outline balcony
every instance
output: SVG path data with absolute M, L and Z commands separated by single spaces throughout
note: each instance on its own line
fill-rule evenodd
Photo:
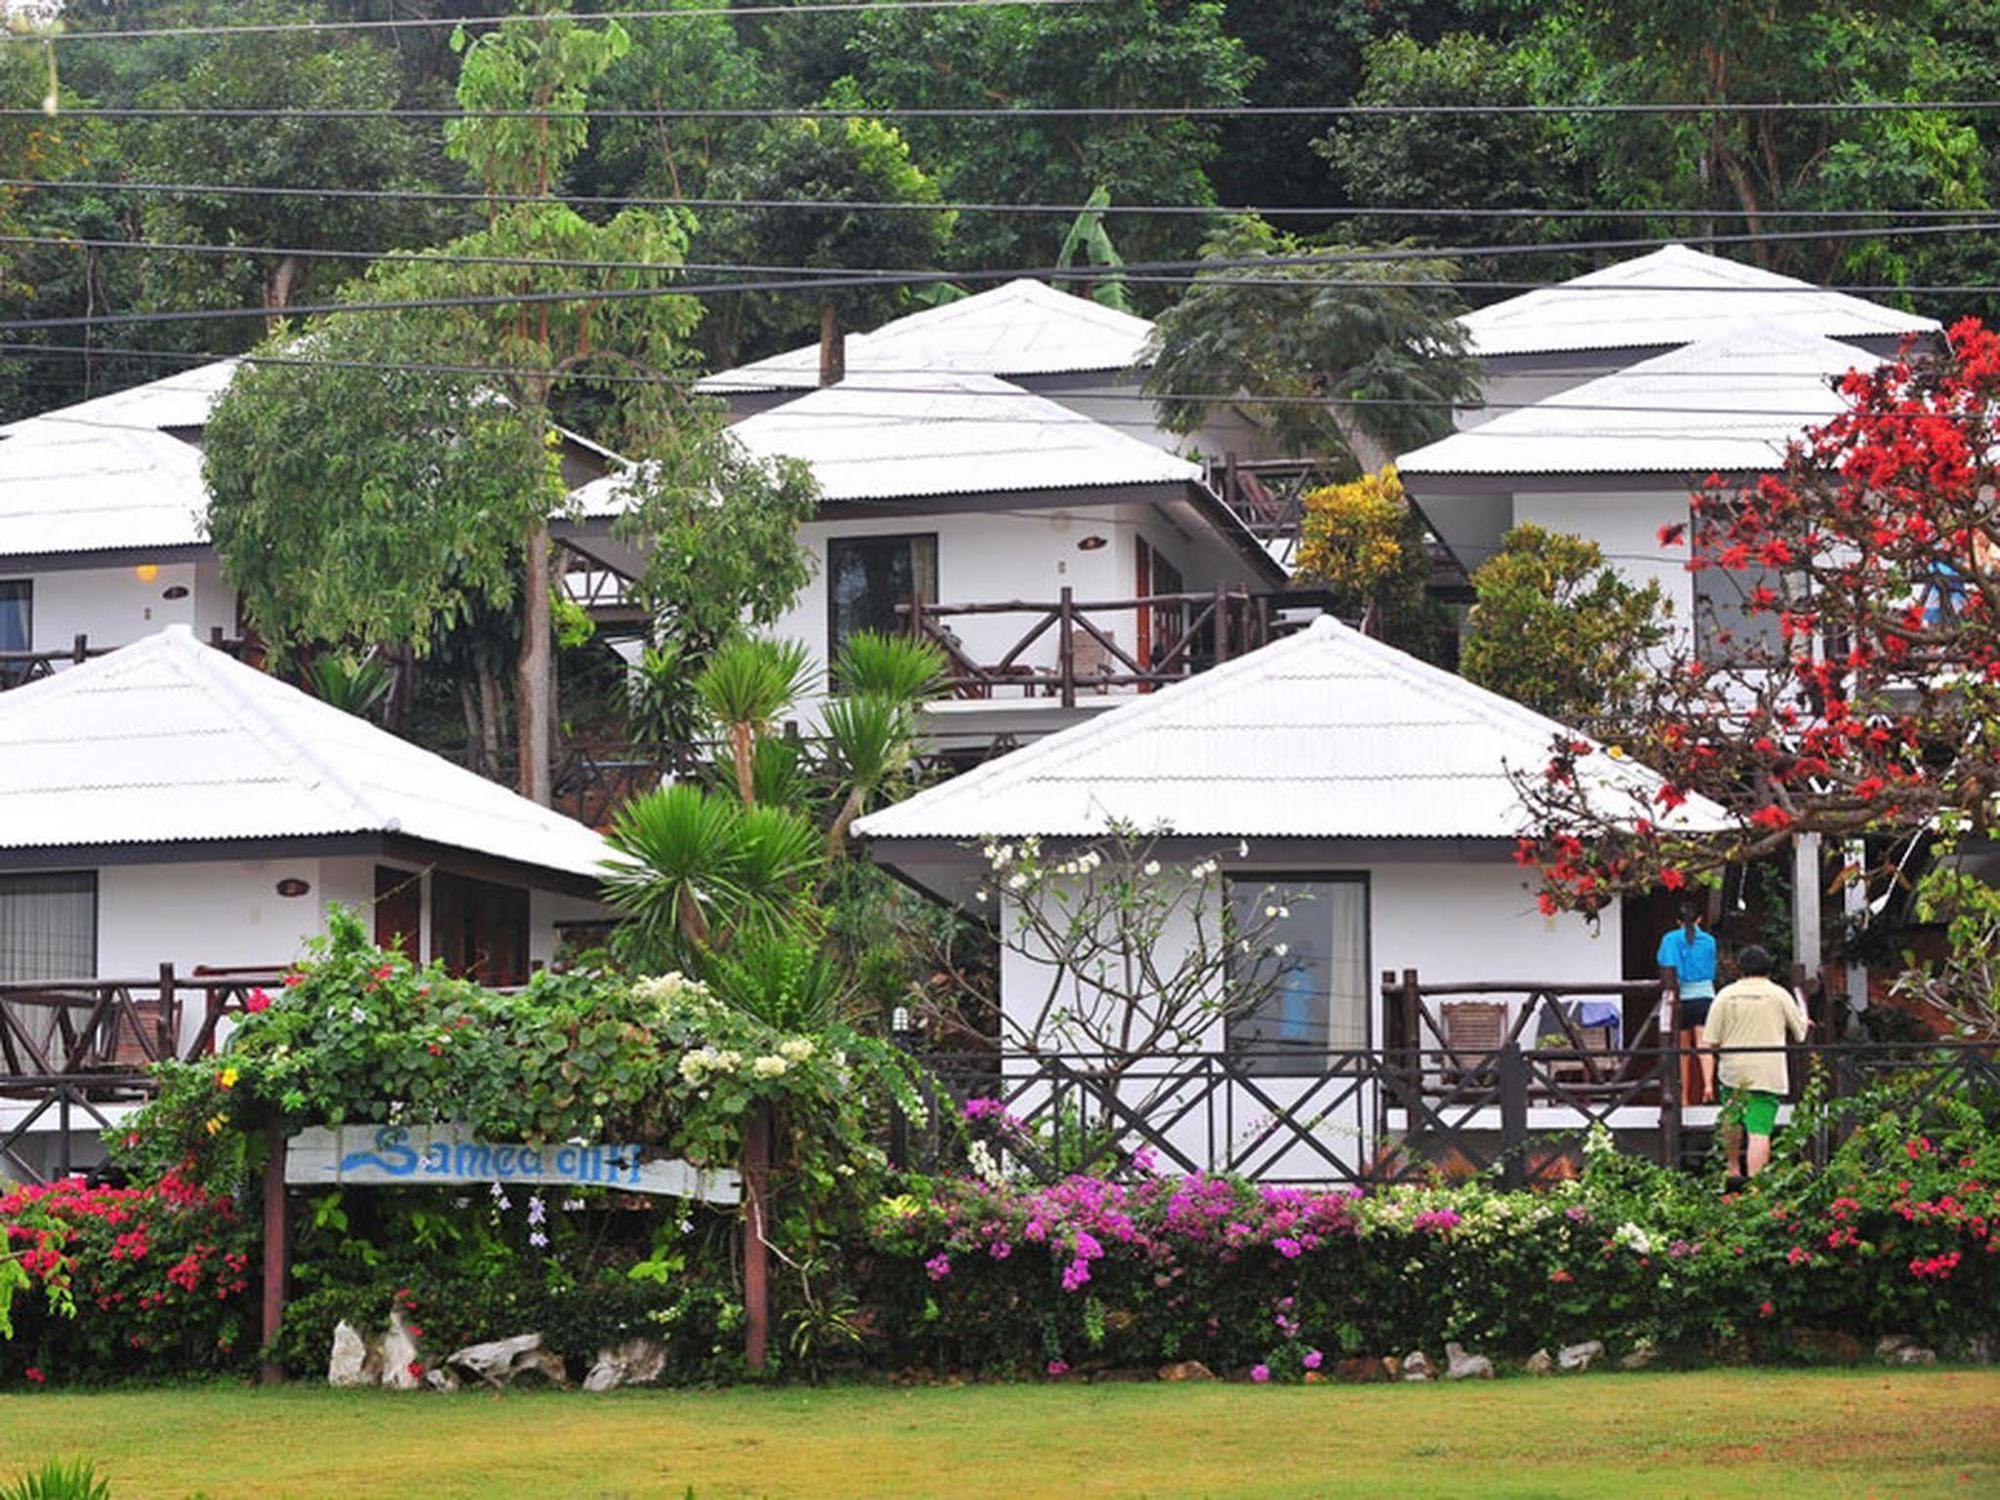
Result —
M 42 650 L 0 651 L 0 692 L 57 675 L 59 671 L 111 653 L 118 647 L 108 645 L 93 645 L 87 635 L 78 633 L 67 647 Z M 247 640 L 226 638 L 219 626 L 211 630 L 208 644 L 241 660 L 255 648 Z
M 967 702 L 1036 701 L 1072 710 L 1088 697 L 1152 692 L 1261 647 L 1283 630 L 1271 620 L 1270 597 L 1218 586 L 1208 593 L 1167 593 L 1100 601 L 1077 601 L 1068 587 L 1053 601 L 1008 601 L 938 604 L 915 601 L 897 608 L 913 634 L 938 646 L 948 659 L 951 698 Z

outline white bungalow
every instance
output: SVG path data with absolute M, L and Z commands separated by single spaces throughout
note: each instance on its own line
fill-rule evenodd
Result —
M 0 1176 L 11 1132 L 28 1110 L 11 1080 L 133 1067 L 163 1052 L 204 1048 L 221 1013 L 239 1003 L 249 974 L 268 981 L 325 931 L 327 906 L 337 902 L 371 913 L 375 937 L 497 984 L 524 982 L 531 968 L 555 957 L 569 928 L 582 934 L 608 916 L 595 898 L 604 844 L 597 833 L 199 643 L 186 626 L 179 626 L 0 696 Z M 55 1131 L 53 1114 L 34 1128 Z
M 202 436 L 210 414 L 241 362 L 223 359 L 124 390 L 0 426 L 0 689 L 72 660 L 79 650 L 95 653 L 129 644 L 170 625 L 187 625 L 206 640 L 241 634 L 236 594 L 224 578 L 206 531 L 208 498 L 202 472 Z M 579 486 L 605 472 L 615 456 L 573 433 L 564 433 L 563 464 L 567 483 Z
M 1509 527 L 1526 522 L 1598 542 L 1608 562 L 1636 582 L 1658 581 L 1682 629 L 1693 629 L 1706 652 L 1718 628 L 1744 640 L 1775 626 L 1769 615 L 1745 617 L 1741 603 L 1751 575 L 1716 569 L 1690 572 L 1688 545 L 1663 545 L 1661 528 L 1689 526 L 1691 492 L 1712 474 L 1734 481 L 1780 468 L 1788 445 L 1846 408 L 1833 383 L 1847 371 L 1876 365 L 1878 357 L 1853 344 L 1774 324 L 1747 324 L 1579 385 L 1536 405 L 1508 412 L 1400 457 L 1397 468 L 1406 490 L 1442 543 L 1469 573 L 1493 554 Z
M 1461 319 L 1470 350 L 1483 361 L 1485 405 L 1460 411 L 1459 426 L 1472 427 L 1681 347 L 1703 343 L 1752 322 L 1843 341 L 1878 355 L 1892 355 L 1908 338 L 1938 335 L 1938 321 L 1678 244 L 1475 310 Z
M 1543 916 L 1511 854 L 1527 820 L 1511 774 L 1543 766 L 1561 725 L 1330 620 L 1168 690 L 1059 733 L 860 821 L 872 858 L 938 899 L 977 913 L 995 909 L 1005 934 L 1021 933 L 1020 909 L 982 856 L 986 843 L 1037 838 L 1048 851 L 1076 850 L 1119 826 L 1158 831 L 1158 857 L 1178 871 L 1214 858 L 1229 889 L 1259 903 L 1277 891 L 1289 912 L 1268 937 L 1290 956 L 1283 979 L 1255 1013 L 1209 1027 L 1201 1046 L 1155 1060 L 1149 1076 L 1181 1079 L 1143 1101 L 1171 1118 L 1179 1165 L 1303 1177 L 1356 1175 L 1388 1131 L 1410 1129 L 1414 1096 L 1395 1101 L 1378 1089 L 1383 1051 L 1451 1043 L 1489 1056 L 1510 1031 L 1527 1046 L 1559 1021 L 1544 993 L 1624 1008 L 1625 1042 L 1637 1038 L 1659 996 L 1625 967 L 1615 904 L 1598 924 Z M 1052 980 L 1047 966 L 1012 946 L 1003 949 L 1000 998 L 1018 1033 L 1033 1031 Z M 1649 798 L 1652 777 L 1601 752 L 1585 762 L 1605 798 Z M 1247 1048 L 1281 1052 L 1237 1069 L 1257 1076 L 1216 1083 L 1229 1055 Z M 1310 1114 L 1310 1129 L 1247 1129 L 1282 1108 Z M 1429 1020 L 1414 1023 L 1401 975 L 1414 970 Z M 1089 1007 L 1088 986 L 1072 982 L 1058 1009 Z M 1169 937 L 1155 960 L 1172 969 L 1186 931 Z M 1493 993 L 1434 1002 L 1439 992 L 1470 983 Z M 1038 1044 L 1060 1052 L 1065 1038 L 1051 1033 Z M 1619 1124 L 1649 1125 L 1644 1109 Z
M 1201 466 L 1026 388 L 987 374 L 851 374 L 837 385 L 812 389 L 736 423 L 731 434 L 755 456 L 802 460 L 818 482 L 821 509 L 800 533 L 815 575 L 774 632 L 806 642 L 823 665 L 853 631 L 922 631 L 946 647 L 957 676 L 956 698 L 933 714 L 937 733 L 989 737 L 1050 728 L 1239 653 L 1268 633 L 1267 594 L 1283 585 L 1284 571 L 1206 485 Z M 612 476 L 579 492 L 586 511 L 614 511 L 620 481 Z

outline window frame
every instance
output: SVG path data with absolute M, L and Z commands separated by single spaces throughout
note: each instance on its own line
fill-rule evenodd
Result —
M 830 536 L 826 540 L 825 578 L 826 614 L 825 651 L 829 673 L 843 643 L 837 632 L 839 607 L 835 594 L 835 549 L 844 546 L 897 543 L 905 544 L 928 543 L 931 552 L 930 563 L 935 590 L 940 566 L 939 532 L 933 530 L 889 533 L 864 533 Z M 936 598 L 923 601 L 928 604 L 939 602 Z
M 1376 1044 L 1373 950 L 1373 870 L 1309 868 L 1224 873 L 1224 902 L 1233 901 L 1235 887 L 1256 882 L 1263 888 L 1322 883 L 1358 885 L 1361 891 L 1362 1035 L 1358 1048 L 1336 1047 L 1328 1043 L 1296 1053 L 1300 1066 L 1289 1066 L 1292 1054 L 1271 1051 L 1260 1057 L 1251 1072 L 1260 1077 L 1317 1076 L 1324 1073 L 1326 1058 L 1337 1051 L 1372 1050 Z M 1234 1054 L 1242 1047 L 1235 1034 L 1238 1015 L 1224 1019 L 1223 1051 Z M 1329 1022 L 1331 1021 L 1331 995 L 1328 999 Z
M 100 872 L 95 868 L 49 870 L 0 870 L 0 899 L 4 899 L 12 882 L 73 878 L 81 883 L 90 901 L 90 954 L 87 973 L 43 976 L 41 980 L 7 981 L 24 983 L 97 978 L 101 956 L 102 914 Z
M 10 648 L 0 642 L 0 652 L 17 649 L 22 652 L 32 652 L 34 647 L 35 581 L 33 577 L 0 578 L 0 596 L 18 589 L 26 604 L 26 635 L 19 648 Z

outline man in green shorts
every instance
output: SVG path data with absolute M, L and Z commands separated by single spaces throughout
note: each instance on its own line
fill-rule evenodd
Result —
M 1744 948 L 1736 960 L 1740 978 L 1717 994 L 1708 1016 L 1705 1036 L 1718 1055 L 1717 1077 L 1728 1100 L 1723 1119 L 1730 1130 L 1729 1169 L 1732 1176 L 1756 1176 L 1768 1165 L 1779 1102 L 1790 1086 L 1785 1047 L 1789 1040 L 1804 1040 L 1809 1022 L 1791 993 L 1770 980 L 1774 959 L 1766 949 L 1753 945 Z

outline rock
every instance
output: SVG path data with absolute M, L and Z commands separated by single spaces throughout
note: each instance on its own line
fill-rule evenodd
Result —
M 328 1385 L 340 1388 L 372 1387 L 381 1384 L 382 1371 L 380 1346 L 365 1339 L 351 1324 L 343 1320 L 337 1324 L 333 1335 L 327 1375 Z
M 466 1347 L 452 1354 L 444 1363 L 496 1388 L 505 1388 L 523 1375 L 534 1374 L 558 1386 L 568 1386 L 567 1371 L 560 1355 L 544 1347 L 540 1333 L 532 1333 Z
M 1307 1385 L 1315 1385 L 1328 1383 L 1328 1377 L 1320 1370 L 1307 1370 L 1303 1376 L 1303 1383 Z
M 1629 1371 L 1645 1370 L 1657 1361 L 1657 1350 L 1650 1341 L 1643 1340 L 1620 1359 L 1620 1368 Z
M 1391 1372 L 1387 1361 L 1366 1357 L 1353 1357 L 1340 1360 L 1335 1366 L 1333 1372 L 1334 1379 L 1342 1383 L 1381 1383 L 1397 1379 L 1397 1372 Z
M 636 1336 L 613 1348 L 601 1349 L 582 1384 L 582 1389 L 589 1392 L 604 1392 L 628 1385 L 646 1385 L 657 1381 L 664 1372 L 667 1358 L 667 1348 L 656 1340 Z
M 1386 1380 L 1392 1382 L 1399 1381 L 1402 1377 L 1402 1362 L 1400 1358 L 1392 1355 L 1383 1357 L 1380 1363 Z
M 1963 1344 L 1959 1356 L 1965 1363 L 1982 1366 L 1992 1365 L 2000 1360 L 2000 1337 L 1993 1334 L 1979 1334 L 1966 1339 Z
M 1556 1359 L 1558 1368 L 1565 1372 L 1584 1372 L 1606 1355 L 1605 1345 L 1600 1341 L 1591 1340 L 1586 1342 L 1565 1347 L 1558 1352 Z
M 1495 1379 L 1495 1371 L 1490 1359 L 1485 1356 L 1469 1353 L 1455 1342 L 1446 1344 L 1447 1365 L 1445 1374 L 1448 1380 L 1481 1379 Z
M 447 1367 L 428 1369 L 423 1378 L 426 1385 L 444 1394 L 455 1394 L 461 1389 L 461 1382 L 456 1373 Z
M 423 1375 L 421 1352 L 417 1340 L 404 1320 L 401 1308 L 391 1310 L 389 1330 L 381 1341 L 381 1384 L 394 1389 L 413 1390 L 421 1387 Z
M 1793 1333 L 1791 1342 L 1794 1350 L 1800 1357 L 1811 1363 L 1849 1365 L 1861 1362 L 1867 1349 L 1857 1337 L 1842 1330 L 1798 1330 Z
M 1523 1364 L 1524 1373 L 1534 1376 L 1545 1376 L 1553 1374 L 1555 1370 L 1555 1361 L 1546 1348 L 1538 1348 Z
M 1140 1368 L 1132 1367 L 1112 1366 L 1090 1372 L 1088 1376 L 1089 1383 L 1094 1384 L 1129 1383 L 1154 1380 L 1155 1376 L 1153 1372 Z
M 1936 1363 L 1936 1355 L 1933 1350 L 1923 1347 L 1911 1336 L 1899 1334 L 1886 1334 L 1879 1339 L 1875 1351 L 1877 1360 L 1891 1365 L 1906 1366 L 1931 1365 Z
M 1217 1378 L 1209 1368 L 1199 1361 L 1188 1360 L 1168 1364 L 1161 1367 L 1158 1373 L 1159 1380 L 1181 1382 L 1192 1381 L 1213 1381 Z
M 1402 1379 L 1407 1382 L 1429 1381 L 1435 1378 L 1435 1370 L 1428 1358 L 1421 1350 L 1413 1351 L 1401 1361 Z

